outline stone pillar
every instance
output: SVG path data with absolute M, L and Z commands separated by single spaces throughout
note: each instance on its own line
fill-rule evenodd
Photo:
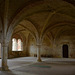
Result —
M 40 62 L 41 62 L 41 54 L 40 56 L 41 45 L 37 45 L 37 61 Z
M 2 66 L 1 67 L 3 71 L 7 71 L 8 69 L 7 61 L 8 55 L 7 51 L 8 49 L 8 43 L 3 42 L 2 45 L 2 52 L 1 50 L 2 58 L 1 56 L 2 60 Z
M 55 39 L 53 41 L 53 55 L 55 58 L 56 54 L 56 50 L 57 52 L 56 48 Z
M 27 56 L 31 55 L 29 54 L 28 43 L 28 35 L 26 38 L 26 49 L 25 47 L 26 52 L 26 56 Z

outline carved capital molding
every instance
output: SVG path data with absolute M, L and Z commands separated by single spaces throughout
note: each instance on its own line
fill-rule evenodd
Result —
M 7 47 L 9 42 L 7 40 L 3 40 L 2 42 L 2 46 L 5 47 Z

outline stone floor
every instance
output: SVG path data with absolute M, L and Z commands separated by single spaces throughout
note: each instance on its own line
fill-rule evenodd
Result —
M 38 62 L 36 61 L 36 57 L 24 57 L 20 58 L 8 59 L 8 64 L 10 71 L 0 71 L 0 75 L 75 75 L 75 59 L 73 59 L 67 58 L 69 59 L 65 58 L 42 58 L 42 62 Z M 0 67 L 1 65 L 1 59 L 0 61 Z

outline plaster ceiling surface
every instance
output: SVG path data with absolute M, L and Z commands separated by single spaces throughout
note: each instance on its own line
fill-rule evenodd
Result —
M 75 0 L 62 0 L 65 1 L 74 5 L 75 7 Z
M 26 29 L 19 25 L 15 27 L 14 32 L 15 33 L 16 33 L 23 30 L 26 31 Z
M 63 39 L 63 35 L 65 38 L 67 35 L 68 39 L 70 36 L 70 38 L 75 37 L 75 27 L 66 26 L 64 27 L 60 30 L 56 36 L 56 38 L 58 38 L 62 37 Z
M 19 25 L 15 27 L 13 34 L 13 36 L 17 34 L 22 34 L 23 37 L 27 37 L 30 32 L 25 28 L 20 25 Z
M 23 27 L 24 28 L 25 28 L 32 34 L 36 37 L 38 34 L 38 32 L 34 25 L 29 21 L 28 20 L 24 20 L 20 22 L 19 25 Z
M 52 29 L 49 29 L 47 33 L 46 34 L 49 38 L 51 40 L 57 39 L 61 37 L 62 36 L 66 36 L 71 37 L 75 36 L 75 26 L 67 25 L 63 25 L 61 26 L 57 26 Z
M 54 36 L 52 37 L 56 36 L 57 33 L 60 32 L 61 28 L 62 29 L 62 25 L 66 25 L 66 23 L 69 23 L 71 26 L 71 24 L 75 24 L 75 6 L 71 4 L 66 1 L 60 0 L 35 0 L 37 1 L 33 0 L 32 1 L 28 0 L 25 1 L 25 0 L 20 1 L 22 0 L 18 0 L 18 3 L 17 0 L 12 0 L 10 1 L 9 14 L 9 20 L 11 16 L 12 17 L 13 17 L 25 7 L 25 9 L 27 9 L 25 13 L 25 10 L 23 14 L 27 15 L 22 17 L 24 17 L 23 20 L 22 20 L 17 24 L 21 26 L 17 27 L 18 32 L 19 30 L 20 32 L 20 29 L 25 29 L 26 31 L 21 31 L 23 34 L 26 34 L 27 29 L 29 31 L 34 35 L 36 36 L 37 35 L 42 35 L 44 32 L 55 25 L 56 25 L 55 28 L 51 29 L 49 29 L 49 30 L 48 32 Z M 57 25 L 60 25 L 61 27 L 57 27 Z M 64 34 L 66 35 L 69 33 L 67 32 Z M 74 34 L 74 30 L 73 28 L 73 32 Z M 66 31 L 68 29 L 67 27 Z M 69 32 L 71 30 L 70 28 Z M 72 33 L 71 31 L 70 34 Z M 30 7 L 27 7 L 28 6 Z M 64 24 L 61 24 L 62 23 Z
M 52 32 L 47 32 L 45 36 L 47 36 L 51 42 L 54 40 L 54 36 L 53 36 Z
M 62 31 L 60 35 L 69 36 L 75 36 L 75 31 L 74 33 L 75 29 L 75 28 L 69 28 L 62 30 Z
M 64 7 L 69 7 L 67 6 L 73 7 L 73 6 L 66 2 L 61 0 L 9 0 L 9 13 L 11 14 L 8 14 L 10 18 L 9 19 L 14 16 L 19 12 L 25 7 L 30 5 L 31 9 L 31 11 L 33 7 L 37 7 L 37 11 L 38 9 L 42 10 L 46 10 L 44 9 L 48 10 L 52 10 L 50 11 L 56 10 L 61 8 L 62 9 Z M 35 8 L 34 10 L 36 10 Z M 37 3 L 39 4 L 36 4 Z M 35 6 L 32 6 L 33 5 Z M 30 8 L 29 7 L 29 9 L 30 9 Z M 26 11 L 27 11 L 27 10 L 26 9 Z
M 9 10 L 7 11 L 11 14 L 8 14 L 10 20 L 11 17 L 16 15 L 25 5 L 29 0 L 9 0 Z
M 5 0 L 0 0 L 0 5 L 3 1 Z
M 33 15 L 29 17 L 28 16 L 28 21 L 33 22 L 31 23 L 35 26 L 39 33 L 41 33 L 42 30 L 45 24 L 48 17 L 50 13 L 51 12 L 42 12 L 44 13 L 39 13 L 38 15 L 38 13 Z M 60 23 L 69 22 L 67 23 L 71 22 L 75 22 L 75 19 L 70 16 L 63 14 L 57 13 L 51 17 L 47 23 L 46 28 L 52 27 L 54 25 Z
M 47 18 L 49 14 L 49 12 L 40 12 L 42 13 L 37 13 L 33 15 L 28 17 L 28 20 L 31 21 L 34 26 L 35 26 L 39 33 L 40 33 L 44 25 Z
M 22 31 L 22 34 L 26 37 L 28 37 L 30 33 L 29 31 Z

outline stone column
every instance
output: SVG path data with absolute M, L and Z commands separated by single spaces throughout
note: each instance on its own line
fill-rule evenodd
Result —
M 28 37 L 26 37 L 26 49 L 25 47 L 26 52 L 26 56 L 29 56 L 29 52 L 28 45 Z
M 53 56 L 56 56 L 56 49 L 55 38 L 53 41 Z
M 37 61 L 40 62 L 41 62 L 41 54 L 40 56 L 41 45 L 37 45 Z
M 2 48 L 1 52 L 2 56 L 1 59 L 2 57 L 2 67 L 1 67 L 3 71 L 9 70 L 8 69 L 7 61 L 8 55 L 7 51 L 8 49 L 8 43 L 3 42 L 2 44 Z

